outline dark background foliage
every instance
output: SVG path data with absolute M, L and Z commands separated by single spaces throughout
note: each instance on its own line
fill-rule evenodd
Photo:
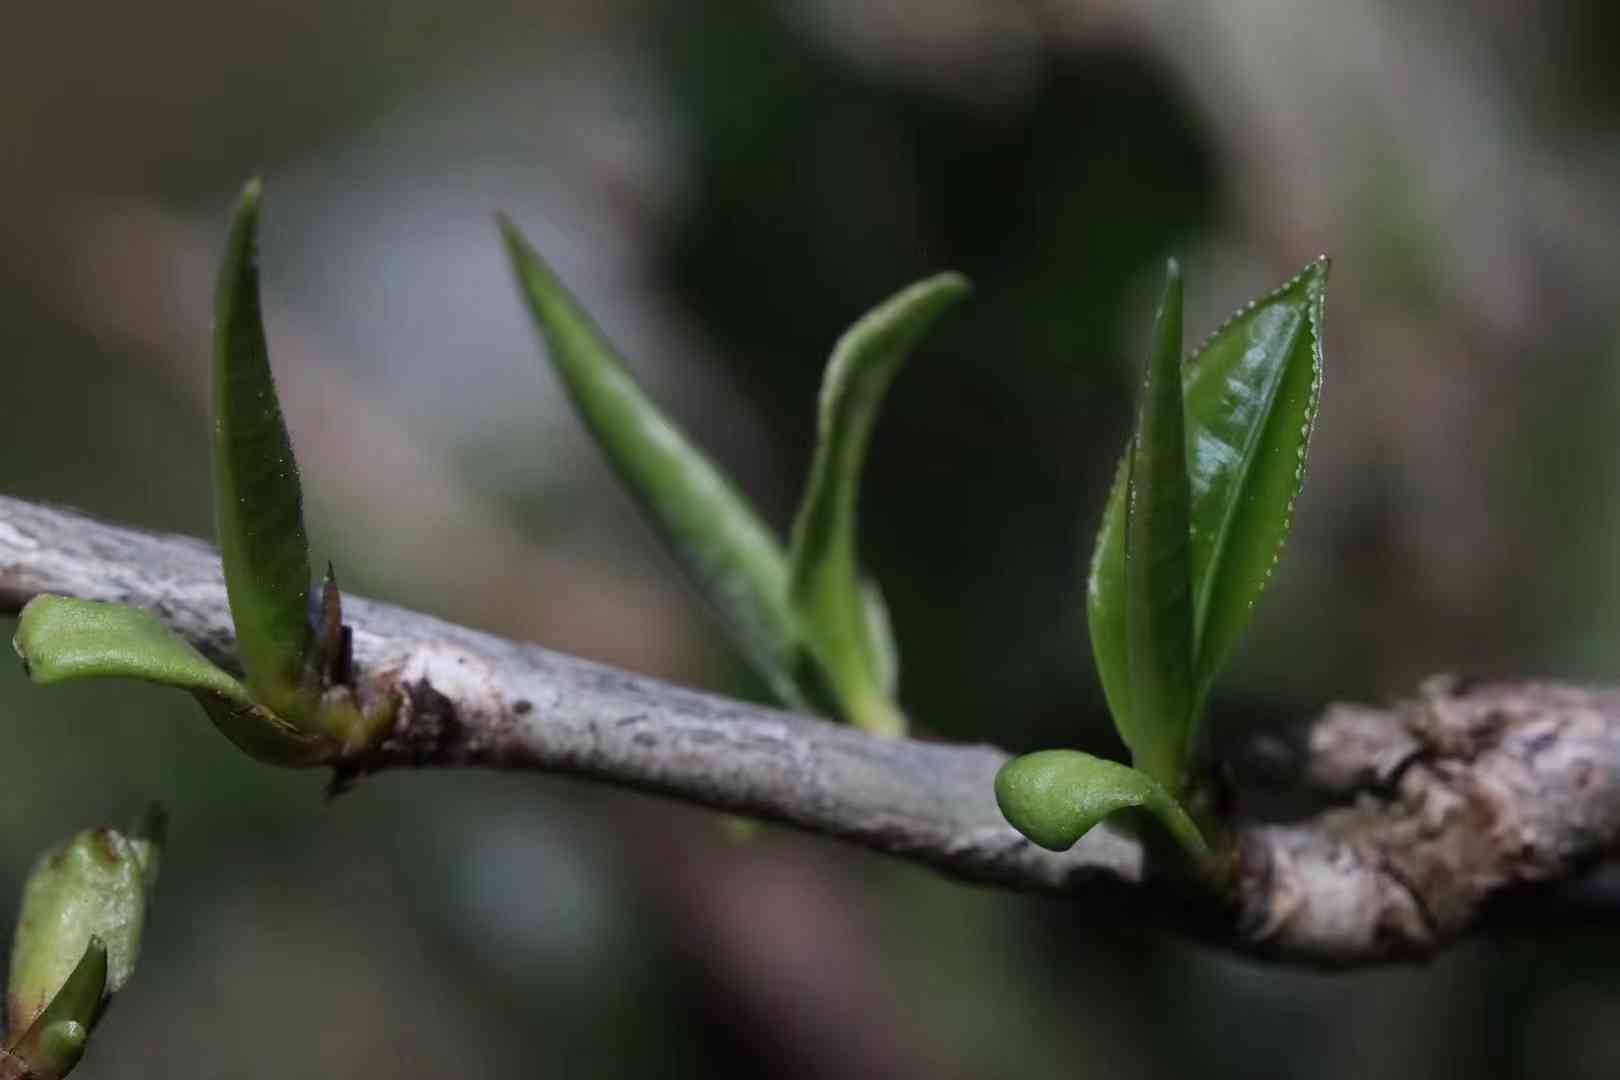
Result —
M 652 389 L 785 528 L 808 457 L 815 387 L 832 339 L 864 309 L 909 280 L 951 266 L 974 278 L 975 298 L 943 323 L 895 386 L 867 473 L 862 541 L 896 616 L 906 706 L 928 732 L 1021 748 L 1069 744 L 1117 754 L 1090 662 L 1081 603 L 1085 559 L 1128 416 L 1161 258 L 1185 257 L 1193 337 L 1324 250 L 1333 254 L 1324 409 L 1293 541 L 1212 710 L 1225 738 L 1303 718 L 1329 699 L 1387 700 L 1432 671 L 1613 680 L 1620 623 L 1617 337 L 1620 113 L 1611 4 L 1463 1 L 1418 12 L 1377 0 L 1182 5 L 1152 0 L 817 0 L 795 4 L 553 3 L 207 4 L 96 10 L 38 5 L 12 14 L 1 87 L 1 489 L 152 527 L 208 533 L 205 384 L 211 282 L 233 191 L 252 173 L 266 176 L 264 260 L 270 338 L 309 495 L 312 539 L 350 587 L 583 655 L 731 693 L 758 694 L 594 455 L 537 353 L 501 261 L 489 214 L 509 210 L 609 327 Z M 0 918 L 9 923 L 27 860 L 66 832 L 164 798 L 174 810 L 173 842 L 141 972 L 99 1033 L 83 1076 L 703 1075 L 730 1066 L 788 1076 L 1598 1077 L 1620 1069 L 1620 942 L 1603 927 L 1474 942 L 1431 966 L 1332 977 L 1254 966 L 1133 927 L 1130 916 L 964 887 L 823 842 L 771 831 L 740 847 L 713 816 L 568 781 L 487 775 L 387 775 L 329 804 L 318 776 L 268 771 L 237 756 L 180 696 L 128 685 L 36 691 L 0 670 Z

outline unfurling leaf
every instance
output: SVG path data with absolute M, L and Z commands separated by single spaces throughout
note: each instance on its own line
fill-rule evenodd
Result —
M 1188 459 L 1193 494 L 1191 532 L 1195 624 L 1196 683 L 1201 701 L 1250 617 L 1254 603 L 1269 578 L 1290 527 L 1294 504 L 1302 485 L 1310 436 L 1314 427 L 1323 373 L 1321 327 L 1328 261 L 1323 257 L 1273 293 L 1240 311 L 1212 335 L 1197 352 L 1184 380 L 1188 427 Z
M 122 605 L 41 594 L 28 603 L 20 615 L 13 645 L 32 681 L 44 685 L 84 678 L 133 678 L 191 691 L 220 730 L 238 746 L 260 760 L 288 766 L 315 764 L 332 756 L 328 740 L 303 734 L 255 702 L 247 689 L 147 612 Z
M 1119 470 L 1101 521 L 1088 584 L 1088 615 L 1096 664 L 1115 722 L 1141 764 L 1179 791 L 1196 736 L 1198 721 L 1211 684 L 1240 633 L 1280 551 L 1303 475 L 1305 453 L 1315 417 L 1322 370 L 1320 326 L 1327 262 L 1321 259 L 1276 291 L 1240 310 L 1198 349 L 1181 374 L 1189 503 L 1187 533 L 1191 618 L 1191 698 L 1180 740 L 1173 753 L 1142 756 L 1143 721 L 1133 694 L 1127 613 L 1129 587 L 1131 493 L 1136 437 Z
M 499 224 L 519 285 L 544 340 L 553 366 L 602 451 L 741 650 L 779 698 L 793 707 L 808 708 L 809 702 L 794 679 L 800 637 L 787 598 L 787 566 L 780 543 L 728 481 L 636 385 L 611 343 L 511 222 L 501 219 Z
M 242 193 L 220 271 L 216 302 L 213 383 L 213 455 L 215 523 L 240 659 L 258 703 L 298 725 L 313 707 L 315 694 L 308 671 L 312 642 L 307 603 L 311 577 L 298 470 L 278 402 L 261 316 L 256 241 L 260 186 L 255 180 Z
M 134 971 L 150 892 L 155 882 L 163 834 L 162 811 L 153 810 L 133 835 L 109 828 L 87 830 L 41 858 L 27 880 L 15 936 L 7 994 L 7 1027 L 22 1044 L 31 1031 L 47 1036 L 51 1027 L 70 1020 L 92 1029 L 104 997 L 120 990 Z
M 1196 825 L 1164 787 L 1145 774 L 1121 764 L 1071 750 L 1046 750 L 1019 757 L 1003 765 L 995 780 L 997 803 L 1010 824 L 1037 845 L 1055 851 L 1066 850 L 1109 814 L 1130 807 L 1143 807 L 1159 819 L 1175 839 L 1195 860 L 1208 856 L 1208 849 Z
M 855 724 L 880 734 L 903 735 L 905 723 L 884 689 L 884 644 L 876 640 L 858 569 L 856 520 L 860 478 L 867 448 L 885 393 L 906 358 L 936 319 L 970 290 L 963 277 L 948 272 L 909 286 L 855 323 L 836 344 L 822 383 L 818 424 L 818 439 L 807 488 L 794 524 L 790 554 L 791 575 L 790 598 L 818 664 L 847 715 Z

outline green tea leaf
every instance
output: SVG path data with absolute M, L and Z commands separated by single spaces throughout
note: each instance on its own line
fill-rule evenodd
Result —
M 331 758 L 331 747 L 326 740 L 302 733 L 254 701 L 247 689 L 147 612 L 126 606 L 42 594 L 29 602 L 21 612 L 13 644 L 32 681 L 44 685 L 85 678 L 132 678 L 191 691 L 223 733 L 251 756 L 270 763 L 293 766 L 315 764 Z
M 970 290 L 962 276 L 947 272 L 908 287 L 859 320 L 837 343 L 822 384 L 817 445 L 806 492 L 794 524 L 789 560 L 791 568 L 790 597 L 818 663 L 849 719 L 863 727 L 884 734 L 903 734 L 905 722 L 884 692 L 883 647 L 875 640 L 857 564 L 857 508 L 860 479 L 866 451 L 886 391 L 907 356 L 938 317 Z
M 278 402 L 261 318 L 256 243 L 260 187 L 256 180 L 244 188 L 232 227 L 218 281 L 213 380 L 213 450 L 216 530 L 241 662 L 259 703 L 298 724 L 313 705 L 313 694 L 306 671 L 312 645 L 307 602 L 311 577 L 298 470 Z
M 85 678 L 133 678 L 194 691 L 207 692 L 240 704 L 253 704 L 247 690 L 234 678 L 213 664 L 149 612 L 127 606 L 45 594 L 33 598 L 21 611 L 13 645 L 32 681 L 44 685 Z
M 1155 815 L 1189 854 L 1201 860 L 1210 853 L 1196 825 L 1164 787 L 1147 775 L 1127 766 L 1072 750 L 1046 750 L 1009 760 L 999 771 L 995 783 L 998 805 L 1011 825 L 1038 846 L 1056 851 L 1066 850 L 1108 815 L 1127 807 L 1142 807 Z
M 1193 696 L 1183 752 L 1190 752 L 1201 708 L 1216 674 L 1242 629 L 1280 551 L 1303 472 L 1304 456 L 1315 417 L 1322 369 L 1319 333 L 1327 262 L 1320 259 L 1281 288 L 1241 309 L 1200 348 L 1182 374 L 1187 467 L 1190 485 L 1189 543 L 1192 598 Z M 1122 733 L 1141 729 L 1133 711 L 1126 624 L 1126 538 L 1132 452 L 1120 464 L 1102 519 L 1088 581 L 1088 616 L 1096 664 L 1110 708 Z
M 1181 790 L 1190 745 L 1193 699 L 1192 664 L 1192 598 L 1189 573 L 1189 500 L 1180 365 L 1182 293 L 1180 267 L 1172 260 L 1155 323 L 1136 426 L 1125 466 L 1125 504 L 1119 516 L 1123 541 L 1116 562 L 1121 576 L 1105 594 L 1092 596 L 1090 610 L 1100 669 L 1105 656 L 1113 666 L 1104 679 L 1117 727 L 1137 766 L 1173 790 Z
M 499 224 L 516 276 L 554 367 L 601 450 L 747 658 L 783 702 L 800 709 L 810 705 L 795 677 L 800 635 L 787 598 L 787 566 L 779 542 L 727 480 L 647 398 L 628 373 L 616 350 L 513 224 L 502 218 Z
M 1328 261 L 1320 258 L 1281 288 L 1240 311 L 1203 343 L 1185 377 L 1190 472 L 1193 494 L 1191 530 L 1195 620 L 1196 683 L 1201 701 L 1244 627 L 1280 553 L 1302 483 L 1309 440 L 1315 422 L 1323 370 L 1320 332 Z

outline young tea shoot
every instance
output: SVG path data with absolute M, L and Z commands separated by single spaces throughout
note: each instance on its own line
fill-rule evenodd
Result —
M 257 226 L 260 191 L 256 180 L 244 189 L 232 225 L 218 282 L 214 347 L 212 441 L 216 533 L 245 681 L 219 668 L 148 613 L 123 606 L 50 595 L 37 596 L 22 611 L 13 643 L 32 680 L 42 684 L 99 676 L 141 679 L 190 691 L 224 735 L 259 760 L 287 766 L 321 765 L 371 743 L 392 720 L 393 701 L 360 702 L 355 692 L 335 585 L 328 576 L 319 629 L 309 619 L 310 565 L 302 511 L 301 480 L 277 399 L 261 316 L 257 262 Z
M 856 515 L 862 465 L 885 393 L 900 367 L 936 319 L 969 291 L 966 281 L 956 274 L 940 274 L 903 290 L 857 322 L 837 343 L 823 382 L 815 457 L 787 550 L 718 468 L 641 391 L 612 344 L 518 230 L 503 218 L 499 225 L 518 281 L 557 375 L 598 446 L 744 655 L 782 703 L 804 710 L 827 704 L 832 712 L 876 734 L 901 735 L 907 722 L 894 701 L 895 653 L 880 595 L 858 569 Z
M 1102 517 L 1088 584 L 1087 609 L 1095 661 L 1114 722 L 1146 787 L 1085 754 L 1053 758 L 1046 751 L 1010 762 L 997 779 L 997 795 L 1007 820 L 1037 844 L 1064 849 L 1117 805 L 1140 805 L 1155 813 L 1190 851 L 1189 820 L 1179 804 L 1191 794 L 1201 715 L 1209 694 L 1280 554 L 1300 488 L 1322 382 L 1321 320 L 1328 263 L 1321 258 L 1277 290 L 1239 310 L 1180 365 L 1181 289 L 1179 268 L 1171 262 L 1153 333 L 1136 425 Z

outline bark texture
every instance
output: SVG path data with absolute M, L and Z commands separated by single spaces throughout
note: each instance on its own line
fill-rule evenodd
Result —
M 1130 898 L 1133 907 L 1240 950 L 1291 962 L 1343 966 L 1428 957 L 1475 926 L 1504 899 L 1536 884 L 1565 881 L 1605 856 L 1620 835 L 1620 694 L 1533 683 L 1462 688 L 1443 678 L 1429 681 L 1414 700 L 1386 709 L 1333 705 L 1313 724 L 1286 764 L 1289 784 L 1318 798 L 1326 807 L 1287 824 L 1231 821 L 1229 870 L 1213 895 L 1118 827 L 1099 826 L 1064 854 L 1035 848 L 1004 823 L 994 801 L 992 779 L 1007 754 L 990 746 L 875 738 L 846 726 L 693 691 L 352 596 L 344 601 L 360 678 L 370 693 L 397 693 L 403 703 L 394 728 L 378 746 L 339 765 L 338 781 L 399 767 L 470 766 L 569 773 L 800 827 L 922 863 L 956 877 L 1033 891 Z M 71 511 L 0 497 L 0 613 L 13 613 L 40 592 L 131 604 L 151 610 L 217 662 L 235 671 L 234 644 L 217 554 L 201 541 L 110 526 Z

